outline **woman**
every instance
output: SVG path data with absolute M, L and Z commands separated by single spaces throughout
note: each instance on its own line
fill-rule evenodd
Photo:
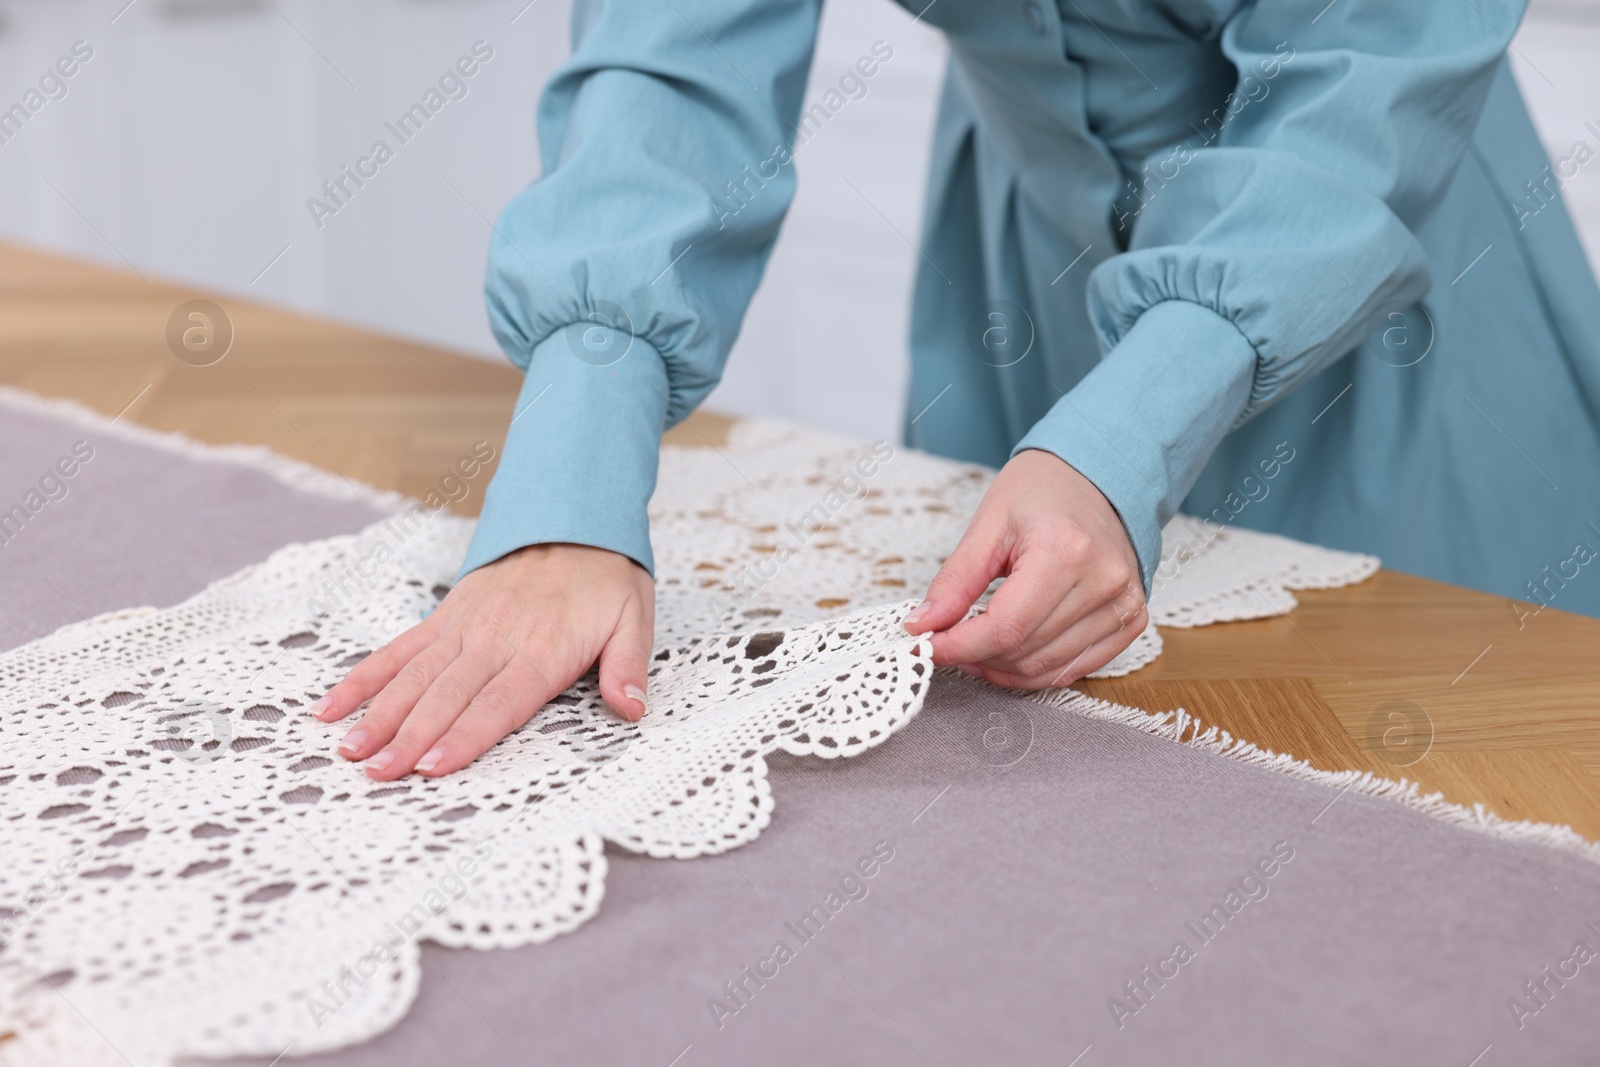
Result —
M 1600 613 L 1600 577 L 1582 571 L 1600 540 L 1600 300 L 1504 58 L 1523 6 L 1518 0 L 1259 0 L 935 0 L 917 16 L 945 30 L 951 46 L 914 301 L 910 445 L 1002 468 L 965 535 L 906 626 L 933 635 L 935 657 L 1007 686 L 1065 685 L 1112 659 L 1145 625 L 1144 597 L 1160 576 L 1160 527 L 1177 508 L 1333 546 L 1375 552 L 1392 566 L 1529 601 Z M 605 701 L 629 720 L 643 715 L 653 607 L 647 515 L 660 436 L 714 387 L 795 185 L 790 158 L 819 12 L 818 0 L 615 0 L 577 5 L 574 56 L 549 84 L 539 115 L 545 174 L 505 210 L 491 248 L 487 293 L 495 335 L 528 378 L 460 583 L 428 619 L 367 659 L 317 706 L 330 721 L 375 698 L 341 749 L 379 779 L 462 768 L 597 662 Z M 982 617 L 961 622 L 972 601 L 999 575 L 1009 576 Z

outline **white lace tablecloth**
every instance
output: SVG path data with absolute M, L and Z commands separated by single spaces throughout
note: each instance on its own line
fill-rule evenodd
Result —
M 875 445 L 776 420 L 750 419 L 735 425 L 724 448 L 668 448 L 663 453 L 660 482 L 651 510 L 658 569 L 658 627 L 690 633 L 809 621 L 920 596 L 962 534 L 995 472 L 883 443 Z M 1297 605 L 1292 590 L 1340 587 L 1363 580 L 1379 569 L 1377 557 L 1326 549 L 1285 538 L 1178 515 L 1167 524 L 1149 606 L 1150 624 L 1128 649 L 1093 676 L 1122 676 L 1153 661 L 1162 650 L 1158 626 L 1182 628 L 1280 615 Z
M 472 530 L 470 521 L 444 516 L 376 524 L 359 534 L 288 547 L 178 606 L 101 615 L 0 657 L 0 691 L 4 692 L 0 898 L 6 941 L 0 964 L 1 1063 L 169 1064 L 181 1056 L 300 1054 L 361 1041 L 403 1015 L 419 984 L 419 941 L 478 948 L 532 944 L 577 928 L 601 907 L 606 867 L 603 842 L 664 859 L 716 854 L 753 840 L 770 821 L 769 753 L 845 758 L 883 742 L 918 711 L 933 671 L 927 641 L 905 635 L 898 624 L 956 542 L 993 472 L 766 420 L 746 420 L 722 448 L 665 448 L 652 515 L 658 566 L 658 637 L 646 720 L 629 725 L 604 710 L 591 675 L 462 774 L 378 784 L 334 753 L 344 726 L 319 723 L 304 710 L 358 659 L 425 615 L 448 588 Z M 1157 627 L 1279 614 L 1295 604 L 1290 590 L 1343 584 L 1372 574 L 1377 560 L 1179 519 L 1167 528 L 1168 563 L 1146 634 L 1102 673 L 1127 673 L 1160 653 Z M 329 583 L 354 591 L 343 607 L 326 612 Z

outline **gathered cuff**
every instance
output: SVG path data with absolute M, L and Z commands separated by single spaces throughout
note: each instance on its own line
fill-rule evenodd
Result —
M 652 345 L 630 334 L 586 321 L 566 326 L 538 344 L 531 355 L 498 470 L 486 494 L 483 510 L 461 569 L 462 575 L 531 544 L 566 542 L 604 548 L 624 554 L 653 573 L 647 506 L 655 486 L 661 436 L 666 427 L 669 387 L 664 360 Z

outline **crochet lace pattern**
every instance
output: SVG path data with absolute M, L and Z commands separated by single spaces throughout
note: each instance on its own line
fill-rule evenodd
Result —
M 169 609 L 135 608 L 90 619 L 0 656 L 5 712 L 0 722 L 0 944 L 0 1063 L 169 1064 L 184 1056 L 305 1054 L 369 1039 L 403 1016 L 420 983 L 419 942 L 485 949 L 538 943 L 579 927 L 602 906 L 607 843 L 653 857 L 686 858 L 726 852 L 757 837 L 774 811 L 765 758 L 773 752 L 841 759 L 884 742 L 918 712 L 933 673 L 929 642 L 906 634 L 899 623 L 958 539 L 992 471 L 767 420 L 745 420 L 722 448 L 665 448 L 652 516 L 658 575 L 657 638 L 645 721 L 626 724 L 603 707 L 591 673 L 473 765 L 455 776 L 376 783 L 334 752 L 345 725 L 319 723 L 305 709 L 362 657 L 425 616 L 447 592 L 473 529 L 470 520 L 409 509 L 352 535 L 290 546 Z M 1166 626 L 1275 614 L 1293 605 L 1292 589 L 1338 584 L 1370 575 L 1376 560 L 1176 519 L 1167 547 L 1188 557 L 1156 594 L 1151 616 Z M 1134 670 L 1160 652 L 1155 624 L 1106 673 Z M 275 456 L 263 464 L 311 492 L 328 483 Z M 179 451 L 216 451 L 168 435 L 118 430 Z M 1078 695 L 1065 690 L 1042 698 L 1069 705 Z

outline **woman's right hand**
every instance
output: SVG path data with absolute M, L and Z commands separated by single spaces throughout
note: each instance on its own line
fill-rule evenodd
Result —
M 653 643 L 654 589 L 649 573 L 629 558 L 608 550 L 572 544 L 546 544 L 525 547 L 465 575 L 428 617 L 366 658 L 310 709 L 325 722 L 342 720 L 369 699 L 372 703 L 340 744 L 339 753 L 349 760 L 365 760 L 369 777 L 391 781 L 413 771 L 435 777 L 464 767 L 521 725 L 598 661 L 601 696 L 623 718 L 636 722 L 644 713 L 648 665 Z

